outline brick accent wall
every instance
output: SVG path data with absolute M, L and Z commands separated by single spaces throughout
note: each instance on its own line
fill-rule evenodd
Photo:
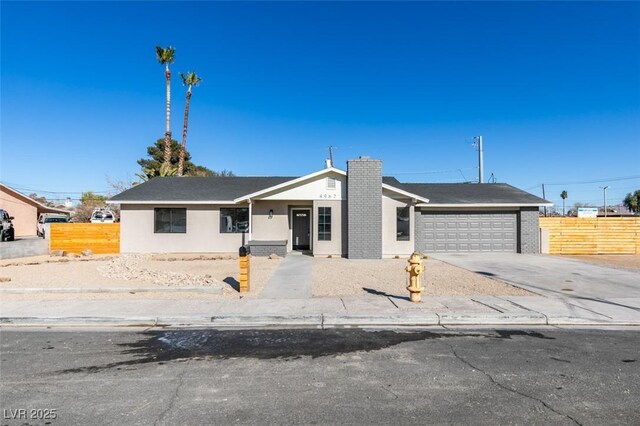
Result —
M 272 254 L 275 254 L 281 257 L 286 257 L 287 253 L 287 240 L 281 241 L 250 241 L 249 243 L 251 255 L 258 257 L 266 257 Z
M 539 215 L 539 209 L 535 207 L 524 207 L 520 209 L 519 218 L 519 248 L 518 252 L 525 254 L 536 254 L 540 253 Z
M 382 161 L 363 157 L 356 160 L 351 160 L 347 162 L 348 179 L 347 183 L 348 237 L 348 249 L 347 254 L 350 259 L 382 259 Z

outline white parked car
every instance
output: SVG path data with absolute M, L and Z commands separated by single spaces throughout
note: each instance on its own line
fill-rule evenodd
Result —
M 37 225 L 37 235 L 40 237 L 45 238 L 46 235 L 48 235 L 51 222 L 52 223 L 67 223 L 69 220 L 68 216 L 63 214 L 48 213 L 40 214 Z
M 90 223 L 116 223 L 116 217 L 114 213 L 110 210 L 106 208 L 95 208 L 90 219 Z

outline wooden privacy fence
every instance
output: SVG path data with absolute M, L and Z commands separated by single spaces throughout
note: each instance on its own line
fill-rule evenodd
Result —
M 541 252 L 551 254 L 640 254 L 640 218 L 594 218 L 540 217 L 541 237 Z
M 120 252 L 120 223 L 101 224 L 95 223 L 52 223 L 50 230 L 50 251 L 61 250 L 73 253 L 80 253 L 85 250 L 90 250 L 95 254 L 116 254 Z

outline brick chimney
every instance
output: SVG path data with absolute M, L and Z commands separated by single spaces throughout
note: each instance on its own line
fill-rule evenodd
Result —
M 347 171 L 348 243 L 347 256 L 351 259 L 382 259 L 382 161 L 362 156 L 358 159 L 347 161 Z

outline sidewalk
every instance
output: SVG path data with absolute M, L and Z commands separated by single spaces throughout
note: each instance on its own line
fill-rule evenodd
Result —
M 107 298 L 103 300 L 46 300 L 46 292 L 66 291 L 71 289 L 5 289 L 3 293 L 20 292 L 35 294 L 31 300 L 3 301 L 0 305 L 0 326 L 40 325 L 196 326 L 221 327 L 305 327 L 318 328 L 341 327 L 416 327 L 439 326 L 502 325 L 532 326 L 551 325 L 640 326 L 640 274 L 632 271 L 622 271 L 591 264 L 542 256 L 476 255 L 438 255 L 445 261 L 535 292 L 536 296 L 435 296 L 423 295 L 421 303 L 411 303 L 407 295 L 391 295 L 380 291 L 365 295 L 342 297 L 312 297 L 312 258 L 295 253 L 285 258 L 257 297 L 237 300 L 181 297 L 181 292 L 193 290 L 188 288 L 161 289 L 175 294 L 172 300 L 155 296 L 151 287 L 143 299 L 115 300 Z M 107 292 L 110 288 L 88 289 Z M 213 288 L 206 291 L 222 291 Z
M 403 298 L 382 296 L 326 298 L 284 299 L 249 299 L 229 301 L 208 301 L 189 299 L 159 300 L 150 298 L 131 301 L 87 300 L 63 301 L 15 301 L 2 303 L 0 310 L 0 325 L 48 325 L 70 325 L 193 326 L 228 327 L 306 327 L 319 328 L 342 327 L 390 327 L 476 325 L 515 325 L 528 326 L 551 325 L 596 325 L 601 326 L 640 325 L 640 298 L 593 299 L 589 298 L 553 298 L 537 296 L 424 297 L 422 303 L 415 304 Z

